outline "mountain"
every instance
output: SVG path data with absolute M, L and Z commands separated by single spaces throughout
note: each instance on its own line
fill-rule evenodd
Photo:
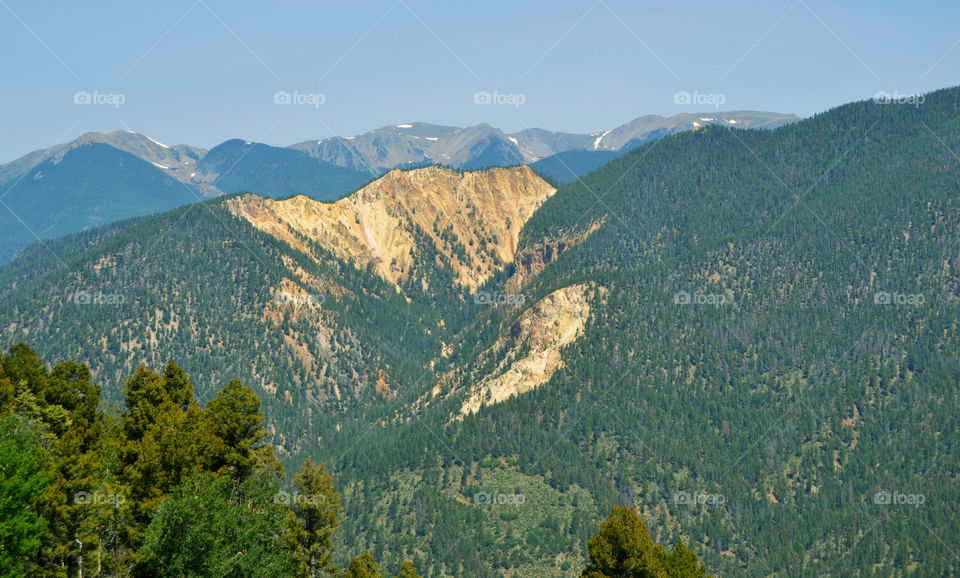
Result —
M 353 137 L 337 137 L 325 140 L 300 143 L 291 147 L 328 162 L 352 169 L 380 173 L 394 168 L 438 164 L 460 168 L 474 168 L 488 166 L 507 166 L 523 164 L 524 158 L 513 141 L 500 130 L 485 124 L 464 128 L 433 125 L 425 123 L 409 123 L 385 127 Z
M 196 201 L 212 190 L 192 183 L 189 175 L 207 151 L 186 145 L 169 146 L 128 130 L 107 133 L 87 133 L 69 143 L 30 153 L 12 162 L 0 166 L 0 200 L 6 204 L 0 217 L 0 265 L 14 259 L 28 244 L 129 218 L 163 211 Z
M 644 116 L 614 129 L 590 135 L 588 144 L 582 140 L 583 135 L 561 135 L 560 141 L 553 148 L 539 148 L 543 155 L 532 159 L 531 167 L 559 183 L 571 182 L 626 152 L 647 143 L 682 131 L 695 130 L 711 125 L 718 125 L 741 128 L 773 129 L 799 120 L 798 116 L 748 111 L 735 111 L 718 114 L 689 113 L 666 117 L 655 115 Z M 547 131 L 532 129 L 523 133 L 541 135 Z
M 29 200 L 22 210 L 33 216 L 20 222 L 16 206 L 0 222 L 8 224 L 0 241 L 0 265 L 15 257 L 24 246 L 39 239 L 76 232 L 86 227 L 149 214 L 193 201 L 197 197 L 211 197 L 238 192 L 253 192 L 276 199 L 300 193 L 318 200 L 335 200 L 392 169 L 438 164 L 468 170 L 497 166 L 516 166 L 567 151 L 567 155 L 548 159 L 536 169 L 557 182 L 569 182 L 613 157 L 612 150 L 623 152 L 646 141 L 700 126 L 709 120 L 692 115 L 672 117 L 645 117 L 603 134 L 580 135 L 528 129 L 510 136 L 486 124 L 463 128 L 417 123 L 388 126 L 358 136 L 306 142 L 284 148 L 231 139 L 208 151 L 187 145 L 168 145 L 129 130 L 85 134 L 70 143 L 34 152 L 0 167 L 0 192 L 22 187 L 18 198 L 77 204 L 79 194 L 107 185 L 109 201 L 95 195 L 89 202 L 99 204 L 95 216 L 81 216 L 73 212 L 56 216 L 32 210 Z M 97 143 L 148 162 L 156 175 L 138 165 L 138 175 L 125 174 L 126 165 L 114 162 L 115 154 L 102 146 L 84 150 L 86 155 L 101 151 L 110 158 L 84 161 L 99 166 L 97 175 L 82 171 L 59 176 L 61 192 L 47 188 L 43 197 L 35 197 L 26 183 L 27 175 L 45 161 L 58 164 L 68 153 Z M 772 127 L 798 119 L 791 115 L 747 111 L 726 114 L 715 121 L 745 127 Z M 164 188 L 169 182 L 162 175 L 183 183 L 189 195 L 171 195 Z
M 138 157 L 152 164 L 178 180 L 185 182 L 190 182 L 190 175 L 199 160 L 203 158 L 207 151 L 203 149 L 186 145 L 169 146 L 144 135 L 128 130 L 122 130 L 105 134 L 93 132 L 85 134 L 70 144 L 71 147 L 82 146 L 89 142 L 103 143 Z
M 128 218 L 166 210 L 196 201 L 199 194 L 138 157 L 103 143 L 91 141 L 59 149 L 45 158 L 36 158 L 31 167 L 19 166 L 1 185 L 3 209 L 0 213 L 0 228 L 4 233 L 0 241 L 0 263 L 13 259 L 23 248 L 39 239 L 47 239 Z
M 30 153 L 12 162 L 0 166 L 0 183 L 8 182 L 21 176 L 40 163 L 50 159 L 58 159 L 71 150 L 93 143 L 105 144 L 151 163 L 177 180 L 188 182 L 191 168 L 207 151 L 186 145 L 169 146 L 129 130 L 121 130 L 105 134 L 96 132 L 87 133 L 67 144 L 58 145 Z
M 595 135 L 554 132 L 537 128 L 530 128 L 511 135 L 515 139 L 515 143 L 521 150 L 527 162 L 531 162 L 562 152 L 574 150 L 591 150 L 596 139 Z
M 192 182 L 226 193 L 253 191 L 265 196 L 280 198 L 302 193 L 317 200 L 335 200 L 348 191 L 354 191 L 371 180 L 374 174 L 336 166 L 296 150 L 234 139 L 225 142 L 210 150 L 199 162 L 190 178 Z
M 116 402 L 128 367 L 142 357 L 182 359 L 185 367 L 213 381 L 235 374 L 258 387 L 266 405 L 289 415 L 272 424 L 287 449 L 297 449 L 324 423 L 344 418 L 327 405 L 351 409 L 377 398 L 422 370 L 452 337 L 446 323 L 458 327 L 465 289 L 478 286 L 511 263 L 522 225 L 554 189 L 526 167 L 467 173 L 431 166 L 406 172 L 394 171 L 336 203 L 322 203 L 301 195 L 280 202 L 248 193 L 78 234 L 52 243 L 53 254 L 36 245 L 3 270 L 3 314 L 25 315 L 53 296 L 52 320 L 77 327 L 92 326 L 112 335 L 93 352 L 76 333 L 64 332 L 51 349 L 68 348 L 92 366 L 105 385 L 104 398 Z M 133 327 L 150 318 L 150 337 L 131 342 L 128 336 L 107 328 L 121 320 Z M 37 334 L 36 320 L 19 324 L 14 340 Z M 45 297 L 33 291 L 56 283 L 61 287 Z M 117 307 L 98 307 L 100 299 Z M 415 347 L 416 355 L 396 347 Z M 50 267 L 36 267 L 37 258 Z
M 257 191 L 264 195 L 279 197 L 302 193 L 321 200 L 332 200 L 358 188 L 372 179 L 374 175 L 334 166 L 294 150 L 236 140 L 226 142 L 209 151 L 185 145 L 169 146 L 143 135 L 125 130 L 108 133 L 87 133 L 70 143 L 35 152 L 0 167 L 0 198 L 7 206 L 0 215 L 0 264 L 12 260 L 29 244 L 120 220 L 161 212 L 205 198 L 241 191 Z
M 754 111 L 732 111 L 709 113 L 687 113 L 666 117 L 651 115 L 640 117 L 626 124 L 599 134 L 588 149 L 593 150 L 628 150 L 664 136 L 713 124 L 717 124 L 739 128 L 752 128 L 773 129 L 799 120 L 798 116 Z
M 718 123 L 741 128 L 772 128 L 800 120 L 795 115 L 750 111 L 736 111 L 711 114 L 687 113 L 665 118 L 657 115 L 644 116 L 614 129 L 592 134 L 572 134 L 532 128 L 508 135 L 486 123 L 464 128 L 418 123 L 410 123 L 388 126 L 352 137 L 336 137 L 325 140 L 301 142 L 290 147 L 330 163 L 355 170 L 379 173 L 395 168 L 435 164 L 470 169 L 492 166 L 508 166 L 535 162 L 558 153 L 575 150 L 586 151 L 626 151 L 648 141 L 713 123 Z
M 709 566 L 727 575 L 853 575 L 869 567 L 882 574 L 952 575 L 960 572 L 952 545 L 960 539 L 960 486 L 954 483 L 958 458 L 960 242 L 954 232 L 960 229 L 960 88 L 927 94 L 921 106 L 858 102 L 777 129 L 736 131 L 717 121 L 640 146 L 557 191 L 526 167 L 471 172 L 435 167 L 392 172 L 336 203 L 237 195 L 80 233 L 51 242 L 52 254 L 35 245 L 0 272 L 0 346 L 27 340 L 46 358 L 74 358 L 90 364 L 108 399 L 118 404 L 122 379 L 141 363 L 157 368 L 176 358 L 198 384 L 241 378 L 261 395 L 273 443 L 293 468 L 308 457 L 327 463 L 337 478 L 346 508 L 341 540 L 392 564 L 411 557 L 424 575 L 567 575 L 582 567 L 586 540 L 610 506 L 627 503 L 641 510 L 656 541 L 671 544 L 682 536 Z
M 475 289 L 512 260 L 522 225 L 554 190 L 528 168 L 492 169 L 480 172 L 459 172 L 435 166 L 405 171 L 395 170 L 353 194 L 333 204 L 323 204 L 301 196 L 279 202 L 253 195 L 230 200 L 226 205 L 234 215 L 241 216 L 259 229 L 310 254 L 305 242 L 312 242 L 344 261 L 352 262 L 375 273 L 401 291 L 416 277 L 418 254 L 424 244 L 441 251 L 446 267 L 461 287 Z

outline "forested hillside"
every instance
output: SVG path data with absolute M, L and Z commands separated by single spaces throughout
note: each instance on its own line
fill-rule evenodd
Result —
M 61 355 L 89 364 L 109 403 L 119 404 L 123 379 L 141 363 L 156 365 L 175 358 L 200 383 L 215 383 L 231 375 L 251 385 L 263 398 L 274 445 L 295 455 L 303 445 L 363 419 L 360 413 L 366 406 L 381 406 L 430 373 L 430 363 L 441 356 L 441 348 L 478 313 L 491 309 L 469 304 L 460 280 L 505 268 L 501 251 L 515 244 L 522 223 L 553 188 L 526 169 L 499 169 L 466 175 L 445 169 L 422 169 L 420 173 L 439 176 L 435 186 L 451 186 L 442 206 L 430 208 L 406 179 L 374 187 L 385 203 L 408 203 L 409 215 L 383 231 L 392 236 L 402 227 L 410 253 L 402 257 L 403 273 L 395 282 L 375 273 L 394 266 L 389 257 L 372 253 L 379 263 L 346 261 L 355 238 L 343 232 L 344 244 L 334 247 L 297 229 L 282 241 L 255 228 L 247 218 L 235 216 L 229 207 L 249 205 L 256 214 L 258 202 L 238 197 L 192 205 L 162 214 L 81 233 L 46 246 L 33 246 L 24 256 L 0 271 L 0 320 L 4 344 L 29 340 L 45 355 Z M 444 210 L 472 188 L 494 205 L 529 187 L 522 214 L 506 210 L 501 220 L 482 215 L 469 199 L 457 212 Z M 394 207 L 364 208 L 364 230 L 380 228 Z M 204 401 L 214 392 L 201 386 L 196 394 Z M 339 209 L 340 205 L 314 203 L 315 210 Z M 388 249 L 396 240 L 388 236 L 380 245 Z M 503 249 L 492 227 L 500 227 Z M 462 179 L 466 188 L 453 190 Z
M 320 219 L 296 226 L 231 213 L 230 200 L 191 205 L 170 213 L 92 231 L 36 248 L 0 271 L 2 345 L 28 340 L 46 357 L 87 360 L 108 401 L 120 405 L 119 383 L 143 360 L 153 367 L 175 358 L 198 383 L 213 384 L 238 376 L 263 397 L 265 422 L 279 458 L 294 472 L 307 458 L 326 464 L 339 483 L 344 511 L 339 531 L 351 550 L 334 554 L 341 567 L 363 549 L 392 568 L 409 558 L 424 575 L 576 575 L 586 566 L 590 537 L 611 507 L 626 504 L 640 510 L 654 541 L 671 546 L 682 540 L 712 568 L 726 575 L 951 575 L 960 572 L 953 544 L 960 541 L 957 473 L 960 293 L 960 89 L 928 93 L 920 104 L 857 102 L 769 132 L 712 126 L 663 138 L 621 156 L 544 200 L 522 227 L 510 261 L 491 266 L 486 260 L 504 240 L 465 226 L 421 227 L 412 215 L 426 205 L 398 202 L 376 217 L 399 217 L 416 248 L 412 262 L 372 260 L 321 243 Z M 473 227 L 486 216 L 476 206 L 458 206 Z M 364 208 L 345 229 L 360 231 L 373 221 Z M 478 288 L 462 282 L 465 270 L 477 272 Z M 202 402 L 216 394 L 208 385 L 197 389 Z
M 588 282 L 603 287 L 584 335 L 564 352 L 565 364 L 544 387 L 461 420 L 448 420 L 460 405 L 456 398 L 405 425 L 340 449 L 337 471 L 358 481 L 358 495 L 345 494 L 348 510 L 359 511 L 373 500 L 387 511 L 410 512 L 405 523 L 379 526 L 375 515 L 347 528 L 388 552 L 405 542 L 396 533 L 431 536 L 436 556 L 496 568 L 519 567 L 530 574 L 546 560 L 564 570 L 566 544 L 585 540 L 584 516 L 620 502 L 635 504 L 654 522 L 654 534 L 664 542 L 681 535 L 715 567 L 731 574 L 847 575 L 870 567 L 881 573 L 954 574 L 957 570 L 952 544 L 958 536 L 956 466 L 958 365 L 958 245 L 960 117 L 957 89 L 928 95 L 922 107 L 855 103 L 773 132 L 737 132 L 717 127 L 666 138 L 622 157 L 549 199 L 524 229 L 514 278 L 500 287 L 519 291 L 530 304 L 559 287 Z M 477 491 L 526 496 L 522 507 L 479 507 L 468 504 Z M 442 511 L 424 532 L 422 511 Z M 473 339 L 458 341 L 465 356 L 478 349 Z M 502 331 L 511 332 L 516 313 L 501 322 Z

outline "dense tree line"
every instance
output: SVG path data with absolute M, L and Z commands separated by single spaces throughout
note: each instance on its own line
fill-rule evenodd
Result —
M 50 370 L 26 345 L 17 345 L 0 357 L 0 572 L 4 576 L 265 576 L 382 576 L 369 552 L 357 557 L 342 573 L 334 562 L 335 536 L 341 511 L 340 497 L 325 467 L 306 460 L 289 485 L 266 437 L 258 396 L 238 381 L 230 381 L 203 407 L 199 407 L 189 376 L 171 361 L 160 375 L 142 367 L 126 381 L 124 409 L 116 414 L 102 411 L 99 390 L 86 367 L 70 360 L 59 362 Z M 398 576 L 408 578 L 419 575 L 412 563 L 404 563 Z

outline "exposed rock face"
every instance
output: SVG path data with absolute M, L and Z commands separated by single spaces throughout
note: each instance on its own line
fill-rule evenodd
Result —
M 304 253 L 317 257 L 303 239 L 314 241 L 338 257 L 365 268 L 370 263 L 379 275 L 399 288 L 407 279 L 416 254 L 424 249 L 417 246 L 417 229 L 427 236 L 447 260 L 463 286 L 472 291 L 514 258 L 522 226 L 555 189 L 527 167 L 497 168 L 475 172 L 461 172 L 434 166 L 405 171 L 394 170 L 353 194 L 334 203 L 324 203 L 301 196 L 279 201 L 248 195 L 229 200 L 228 206 L 233 213 Z
M 493 369 L 483 374 L 468 369 L 452 371 L 441 377 L 438 384 L 414 403 L 415 408 L 422 409 L 439 400 L 466 393 L 459 411 L 451 418 L 460 419 L 479 410 L 482 406 L 495 404 L 532 390 L 548 382 L 558 368 L 563 366 L 562 349 L 582 335 L 591 312 L 590 303 L 598 293 L 602 296 L 606 289 L 588 284 L 576 284 L 553 292 L 525 310 L 474 363 L 474 370 L 493 363 Z
M 481 406 L 495 404 L 529 391 L 547 382 L 562 364 L 561 349 L 575 340 L 582 332 L 590 313 L 588 285 L 580 284 L 563 288 L 552 293 L 523 313 L 510 329 L 507 335 L 501 336 L 487 354 L 501 356 L 505 359 L 496 370 L 471 387 L 460 411 L 461 416 L 476 412 Z

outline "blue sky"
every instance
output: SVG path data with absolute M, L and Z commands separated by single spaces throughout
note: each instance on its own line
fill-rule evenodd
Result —
M 960 70 L 960 4 L 953 2 L 834 2 L 811 0 L 648 3 L 622 0 L 487 1 L 480 3 L 417 0 L 230 2 L 223 0 L 176 0 L 140 2 L 57 1 L 29 2 L 0 0 L 0 163 L 94 130 L 134 129 L 168 144 L 191 144 L 208 148 L 231 137 L 282 145 L 339 134 L 352 135 L 385 125 L 416 121 L 461 125 L 487 122 L 511 132 L 532 126 L 572 132 L 593 132 L 616 126 L 641 115 L 709 111 L 720 100 L 720 110 L 757 109 L 808 115 L 885 90 L 907 94 L 958 84 L 956 71 Z M 674 103 L 678 90 L 701 96 L 703 106 Z M 474 94 L 483 91 L 501 96 L 502 104 L 476 104 Z M 275 104 L 277 92 L 296 94 L 301 104 Z M 90 93 L 92 104 L 75 104 L 75 93 Z

